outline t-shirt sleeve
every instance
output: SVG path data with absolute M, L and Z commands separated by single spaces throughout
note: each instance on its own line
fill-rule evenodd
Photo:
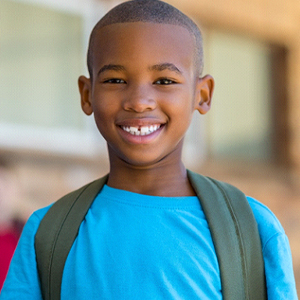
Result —
M 252 209 L 257 222 L 262 244 L 266 278 L 268 300 L 298 300 L 296 289 L 292 260 L 292 256 L 288 239 L 281 224 L 274 214 L 265 206 L 254 199 L 248 197 L 249 203 Z
M 268 240 L 263 249 L 263 253 L 265 261 L 265 265 L 267 285 L 268 295 L 268 299 L 273 300 L 273 299 L 292 300 L 298 299 L 297 296 L 293 271 L 292 258 L 288 240 L 286 235 L 279 233 Z
M 28 300 L 42 300 L 39 279 L 37 269 L 36 259 L 34 245 L 34 241 L 35 235 L 41 220 L 47 209 L 42 209 L 32 215 L 25 225 L 17 247 L 11 262 L 9 270 L 0 295 L 0 300 L 13 300 L 17 299 Z

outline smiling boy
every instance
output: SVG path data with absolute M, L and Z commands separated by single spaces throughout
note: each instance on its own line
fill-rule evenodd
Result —
M 79 82 L 82 110 L 88 115 L 93 114 L 99 131 L 107 142 L 110 164 L 110 170 L 107 181 L 92 204 L 80 227 L 78 235 L 68 256 L 64 269 L 61 291 L 61 299 L 136 299 L 142 300 L 195 299 L 222 299 L 222 287 L 218 260 L 205 214 L 190 182 L 181 158 L 183 139 L 195 110 L 204 115 L 209 111 L 214 84 L 213 78 L 209 75 L 202 77 L 202 41 L 200 31 L 192 21 L 172 6 L 158 0 L 142 0 L 123 3 L 112 10 L 97 23 L 91 35 L 88 54 L 88 65 L 90 77 L 80 76 Z M 268 299 L 297 299 L 289 245 L 285 234 L 279 222 L 267 208 L 248 196 L 248 201 L 253 211 L 258 227 L 263 251 Z M 48 207 L 34 213 L 28 222 L 23 233 L 0 299 L 42 299 L 34 247 L 34 238 L 41 220 L 49 209 Z
M 143 194 L 165 196 L 182 196 L 195 195 L 187 179 L 186 171 L 181 161 L 181 154 L 184 135 L 191 121 L 193 111 L 198 110 L 204 114 L 209 110 L 213 84 L 213 79 L 209 76 L 198 78 L 199 67 L 195 65 L 195 40 L 188 30 L 179 25 L 144 22 L 129 22 L 112 24 L 99 29 L 95 33 L 93 48 L 93 66 L 91 70 L 91 79 L 80 76 L 79 81 L 83 111 L 89 115 L 93 113 L 99 130 L 107 142 L 110 161 L 110 175 L 108 181 L 109 186 Z

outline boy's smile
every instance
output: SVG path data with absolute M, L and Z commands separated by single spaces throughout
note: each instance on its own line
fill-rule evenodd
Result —
M 204 113 L 209 109 L 210 103 L 207 94 L 207 83 L 211 78 L 198 79 L 194 64 L 194 41 L 190 33 L 182 26 L 153 23 L 134 22 L 114 24 L 104 27 L 97 32 L 96 41 L 93 47 L 93 71 L 91 80 L 82 76 L 78 79 L 82 100 L 82 108 L 87 115 L 93 113 L 99 130 L 107 142 L 111 162 L 115 160 L 119 160 L 137 166 L 150 166 L 170 156 L 171 160 L 180 159 L 183 137 L 190 123 L 194 109 Z
M 134 126 L 130 126 L 132 125 L 126 126 L 121 126 L 122 129 L 132 135 L 148 135 L 158 130 L 161 126 L 161 124 L 150 124 L 152 125 Z

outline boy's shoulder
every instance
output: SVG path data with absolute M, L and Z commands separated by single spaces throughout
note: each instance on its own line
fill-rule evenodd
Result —
M 259 225 L 268 226 L 269 228 L 278 232 L 284 233 L 284 230 L 280 222 L 273 212 L 264 204 L 255 199 L 255 198 L 247 196 L 247 199 L 256 219 L 256 220 Z
M 280 222 L 273 212 L 265 205 L 257 200 L 251 197 L 247 196 L 247 199 L 252 210 L 257 223 L 259 232 L 263 243 L 265 243 L 271 238 L 274 236 L 279 235 L 285 235 L 285 232 Z
M 33 212 L 30 216 L 25 225 L 26 226 L 28 226 L 28 224 L 32 224 L 31 225 L 36 227 L 36 229 L 37 229 L 41 221 L 45 216 L 49 210 L 53 205 L 53 203 L 51 203 L 51 204 L 44 207 L 38 209 Z

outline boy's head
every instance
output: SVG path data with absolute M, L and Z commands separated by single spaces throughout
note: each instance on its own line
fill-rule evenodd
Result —
M 134 0 L 125 2 L 117 6 L 108 12 L 95 26 L 91 33 L 88 51 L 87 63 L 90 76 L 92 79 L 92 74 L 93 60 L 95 48 L 95 42 L 97 31 L 105 26 L 118 23 L 143 22 L 177 25 L 181 26 L 188 30 L 194 40 L 194 61 L 196 72 L 199 77 L 202 73 L 203 69 L 203 55 L 202 36 L 198 27 L 190 18 L 174 7 L 164 2 L 157 0 Z
M 124 161 L 136 166 L 151 166 L 155 163 L 165 161 L 164 158 L 171 156 L 172 163 L 181 156 L 183 138 L 192 118 L 193 112 L 197 110 L 204 115 L 210 108 L 211 99 L 214 83 L 210 75 L 199 78 L 202 71 L 202 41 L 200 31 L 192 21 L 178 10 L 167 4 L 157 0 L 134 0 L 120 5 L 113 9 L 97 23 L 91 34 L 88 56 L 90 78 L 81 75 L 78 82 L 81 95 L 81 103 L 83 111 L 89 116 L 93 113 L 98 128 L 108 145 L 111 166 L 116 161 Z

